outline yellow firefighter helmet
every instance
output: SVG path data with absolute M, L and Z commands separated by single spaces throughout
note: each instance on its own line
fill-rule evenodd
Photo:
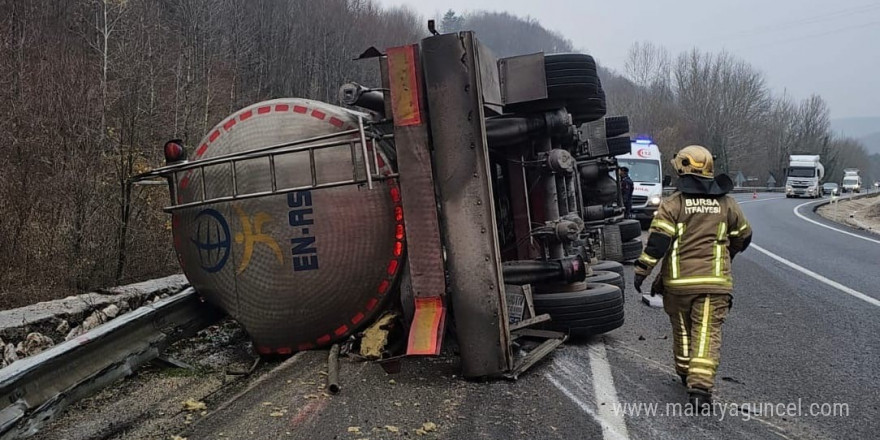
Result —
M 674 156 L 671 162 L 676 172 L 679 176 L 688 174 L 700 177 L 710 178 L 714 178 L 714 160 L 710 151 L 704 147 L 697 145 L 692 145 L 683 148 Z

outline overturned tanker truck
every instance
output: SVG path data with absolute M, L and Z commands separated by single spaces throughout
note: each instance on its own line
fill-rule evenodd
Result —
M 380 65 L 382 86 L 372 89 L 352 83 L 342 86 L 339 96 L 346 107 L 297 98 L 264 101 L 235 112 L 212 129 L 188 156 L 178 140 L 165 144 L 166 166 L 136 177 L 135 181 L 163 176 L 170 183 L 173 244 L 185 275 L 205 300 L 221 308 L 243 325 L 261 355 L 287 355 L 349 339 L 390 309 L 400 310 L 406 337 L 405 355 L 438 355 L 446 333 L 457 340 L 464 377 L 516 376 L 570 336 L 588 336 L 609 331 L 623 325 L 622 266 L 597 260 L 602 234 L 588 227 L 623 213 L 616 203 L 585 204 L 585 194 L 595 193 L 592 183 L 608 175 L 614 153 L 607 145 L 629 145 L 625 117 L 606 128 L 604 95 L 593 58 L 580 54 L 536 54 L 497 59 L 469 32 L 430 36 L 417 44 L 364 52 Z

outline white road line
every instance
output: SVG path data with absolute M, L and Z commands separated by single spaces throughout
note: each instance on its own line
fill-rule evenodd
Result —
M 621 407 L 619 402 L 606 352 L 604 341 L 600 341 L 589 344 L 588 348 L 593 381 L 593 385 L 599 417 L 607 422 L 613 430 L 603 429 L 603 435 L 606 440 L 612 438 L 629 438 L 622 411 L 621 413 L 614 410 Z M 616 434 L 614 437 L 609 437 L 610 432 Z
M 830 226 L 824 224 L 806 217 L 799 212 L 800 208 L 814 203 L 818 203 L 820 201 L 812 201 L 796 206 L 793 211 L 795 215 L 802 219 L 806 221 L 828 229 L 858 238 L 864 240 L 878 244 L 880 244 L 880 240 L 878 240 L 866 237 Z
M 614 385 L 610 366 L 603 341 L 594 341 L 587 346 L 591 369 L 591 378 L 596 410 L 592 409 L 577 393 L 562 383 L 560 379 L 549 373 L 546 374 L 547 379 L 583 411 L 597 421 L 602 429 L 604 440 L 630 440 L 622 411 L 616 411 L 621 408 Z M 584 395 L 588 394 L 587 385 L 579 365 L 562 353 L 558 353 L 554 360 L 557 374 L 573 384 L 577 391 Z
M 827 285 L 837 289 L 854 297 L 862 300 L 880 308 L 880 300 L 878 300 L 816 273 L 771 252 L 755 244 L 751 244 L 750 248 L 752 248 L 784 264 L 789 267 L 815 279 Z

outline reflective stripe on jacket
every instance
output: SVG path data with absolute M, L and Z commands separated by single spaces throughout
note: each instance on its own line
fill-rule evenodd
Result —
M 663 199 L 651 224 L 649 241 L 644 252 L 636 263 L 636 272 L 646 276 L 663 257 L 662 274 L 665 293 L 730 293 L 732 289 L 731 256 L 745 249 L 750 241 L 751 230 L 737 202 L 730 196 L 714 196 L 677 193 Z

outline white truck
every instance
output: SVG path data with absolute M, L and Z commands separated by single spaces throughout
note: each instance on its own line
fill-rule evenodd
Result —
M 628 168 L 630 177 L 634 184 L 634 190 L 632 198 L 632 215 L 641 222 L 643 228 L 647 228 L 652 220 L 662 198 L 663 190 L 663 178 L 661 156 L 658 146 L 649 139 L 638 138 L 632 141 L 630 154 L 616 156 L 619 166 Z
M 821 197 L 823 192 L 821 185 L 821 181 L 824 176 L 824 168 L 821 162 L 819 155 L 791 155 L 789 163 L 786 172 L 786 181 L 785 192 L 787 198 L 803 196 L 813 198 Z
M 844 174 L 843 181 L 841 187 L 843 193 L 848 192 L 860 193 L 862 184 L 861 178 L 859 175 L 859 169 L 853 168 L 844 169 Z

